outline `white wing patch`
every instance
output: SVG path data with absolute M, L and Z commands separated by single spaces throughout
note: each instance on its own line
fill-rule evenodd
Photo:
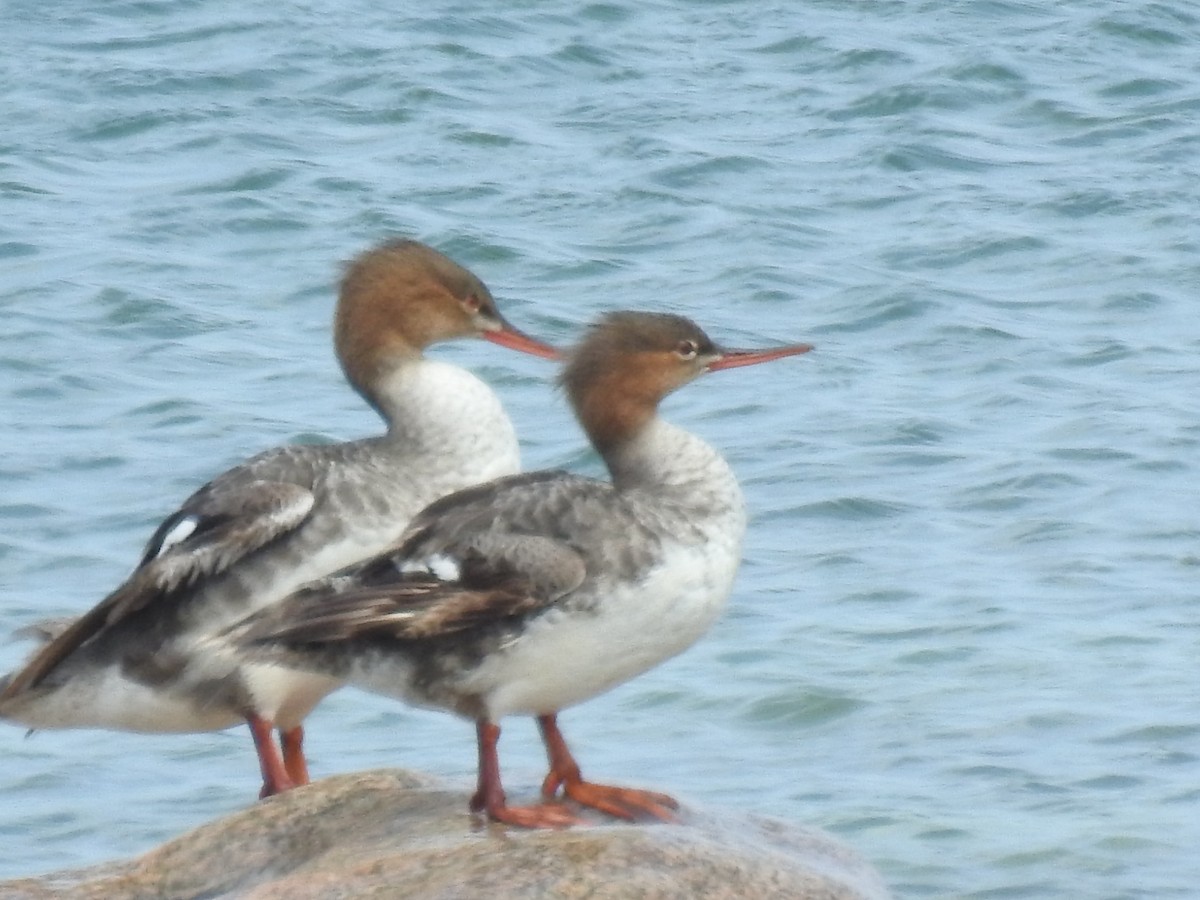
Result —
M 461 570 L 458 561 L 453 557 L 446 554 L 434 554 L 426 560 L 428 568 L 440 581 L 458 581 L 461 576 Z
M 453 557 L 444 553 L 438 553 L 430 556 L 417 559 L 408 559 L 401 562 L 397 565 L 397 570 L 402 574 L 428 573 L 442 581 L 456 581 L 460 579 L 461 573 L 459 562 Z
M 199 523 L 199 517 L 194 515 L 181 518 L 163 537 L 155 557 L 161 557 L 174 546 L 182 542 L 194 533 Z

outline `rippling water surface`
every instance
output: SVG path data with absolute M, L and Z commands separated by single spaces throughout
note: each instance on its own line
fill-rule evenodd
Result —
M 0 12 L 0 311 L 0 631 L 87 608 L 128 572 L 152 527 L 201 481 L 273 443 L 363 435 L 378 425 L 342 382 L 328 343 L 333 287 L 341 261 L 388 234 L 417 235 L 461 260 L 486 279 L 520 327 L 565 342 L 602 309 L 639 307 L 686 312 L 728 344 L 811 339 L 819 352 L 759 369 L 719 374 L 667 402 L 667 413 L 723 449 L 743 480 L 752 512 L 742 573 L 725 619 L 684 657 L 562 717 L 587 772 L 666 788 L 695 803 L 754 810 L 831 829 L 861 849 L 902 897 L 1193 897 L 1200 874 L 1200 757 L 1197 449 L 1200 444 L 1200 19 L 1189 4 L 970 2 L 548 2 L 424 4 L 418 14 L 370 3 L 236 4 L 224 0 L 7 2 Z M 182 736 L 23 732 L 0 727 L 0 877 L 131 855 L 252 800 L 258 780 L 244 733 Z M 470 726 L 346 690 L 311 720 L 311 760 L 318 775 L 394 764 L 428 769 L 469 790 L 475 760 Z M 538 362 L 476 343 L 439 350 L 495 383 L 523 435 L 526 463 L 599 471 Z M 513 791 L 534 790 L 543 763 L 531 726 L 506 728 L 505 761 Z M 0 643 L 0 670 L 17 665 L 28 646 Z

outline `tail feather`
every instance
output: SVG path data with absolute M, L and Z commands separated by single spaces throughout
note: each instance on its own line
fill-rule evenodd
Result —
M 73 624 L 77 617 L 71 616 L 69 617 L 59 617 L 42 619 L 13 631 L 11 636 L 11 640 L 28 639 L 36 640 L 41 645 L 50 643 L 57 638 Z
M 16 631 L 13 637 L 32 637 L 41 643 L 22 668 L 6 676 L 0 683 L 0 704 L 34 687 L 57 665 L 70 649 L 95 630 L 95 621 L 106 611 L 94 609 L 88 613 L 75 619 L 45 619 Z

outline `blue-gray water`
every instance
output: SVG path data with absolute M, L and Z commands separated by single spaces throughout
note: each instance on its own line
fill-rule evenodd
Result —
M 154 524 L 195 487 L 224 467 L 277 442 L 359 436 L 378 425 L 342 382 L 328 344 L 334 281 L 341 261 L 388 234 L 425 238 L 479 272 L 520 327 L 562 342 L 603 309 L 637 307 L 687 312 L 729 345 L 810 339 L 818 352 L 757 369 L 717 374 L 668 401 L 666 412 L 721 447 L 743 479 L 752 513 L 742 572 L 727 615 L 704 641 L 674 662 L 563 716 L 564 727 L 589 775 L 666 789 L 698 804 L 754 810 L 831 829 L 872 859 L 900 897 L 1194 897 L 1200 877 L 1200 578 L 1200 54 L 1200 13 L 1190 4 L 979 2 L 483 2 L 246 4 L 217 0 L 9 1 L 0 8 L 0 632 L 88 607 L 126 574 Z M 0 725 L 0 878 L 129 855 L 252 801 L 259 782 L 245 733 L 187 736 L 23 732 Z M 347 690 L 310 721 L 311 762 L 317 775 L 394 764 L 434 771 L 468 793 L 474 771 L 473 729 L 459 721 Z M 598 469 L 549 382 L 549 365 L 477 342 L 440 351 L 491 379 L 517 422 L 528 465 Z M 501 749 L 511 791 L 533 792 L 543 763 L 531 726 L 513 721 Z M 0 642 L 0 669 L 12 668 L 29 648 Z

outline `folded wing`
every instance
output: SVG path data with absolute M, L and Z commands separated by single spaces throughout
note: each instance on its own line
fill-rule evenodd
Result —
M 202 579 L 221 574 L 242 559 L 295 529 L 306 519 L 315 501 L 312 492 L 299 485 L 281 482 L 222 479 L 207 484 L 161 524 L 152 537 L 137 568 L 125 582 L 84 615 L 56 633 L 5 686 L 0 701 L 35 687 L 80 645 L 139 610 L 156 603 L 170 602 Z

